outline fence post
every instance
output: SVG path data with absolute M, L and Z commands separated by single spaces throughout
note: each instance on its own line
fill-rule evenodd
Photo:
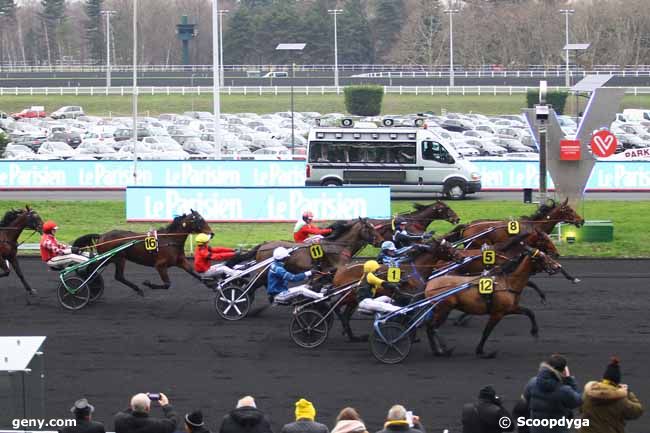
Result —
M 401 97 L 402 94 L 403 87 L 401 84 L 399 87 L 399 93 Z
M 465 86 L 462 86 L 462 95 L 465 96 Z
M 418 86 L 415 86 L 415 96 L 418 96 Z
M 477 86 L 477 93 L 479 97 L 481 94 L 481 86 Z
M 182 96 L 185 96 L 185 86 L 182 86 L 181 91 Z
M 497 94 L 497 88 L 498 87 L 494 86 L 494 96 L 498 95 Z
M 321 95 L 324 95 L 325 93 L 325 86 L 321 86 Z M 338 90 L 337 93 L 338 95 Z
M 449 86 L 446 86 L 446 95 L 449 96 L 450 94 L 450 90 Z
M 511 97 L 513 93 L 513 89 L 511 85 L 509 88 L 509 94 Z
M 124 96 L 124 88 L 125 87 L 121 86 L 120 95 L 123 96 Z
M 168 96 L 170 96 L 170 89 L 168 85 L 166 89 L 167 95 Z

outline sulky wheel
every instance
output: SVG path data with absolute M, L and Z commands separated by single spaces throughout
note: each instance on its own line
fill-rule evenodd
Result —
M 401 362 L 408 356 L 411 346 L 411 339 L 409 334 L 405 332 L 407 328 L 403 325 L 397 322 L 384 322 L 379 325 L 379 333 L 373 325 L 373 330 L 369 338 L 371 352 L 376 359 L 384 363 L 391 364 L 395 364 Z
M 103 294 L 104 290 L 104 281 L 102 275 L 98 273 L 87 283 L 90 289 L 90 298 L 89 303 L 93 303 L 100 299 Z
M 320 311 L 309 309 L 305 309 L 297 312 L 293 317 L 290 326 L 290 333 L 291 337 L 296 344 L 304 348 L 314 348 L 319 346 L 325 342 L 328 336 L 330 327 L 327 320 Z
M 60 304 L 65 308 L 71 310 L 78 310 L 84 307 L 89 303 L 90 297 L 90 290 L 87 284 L 84 285 L 84 279 L 76 276 L 65 277 L 66 288 L 62 281 L 57 288 L 57 296 Z
M 215 298 L 215 308 L 217 312 L 223 319 L 231 321 L 236 321 L 246 317 L 250 309 L 251 303 L 249 296 L 239 285 L 234 285 L 228 284 L 222 290 L 217 290 Z

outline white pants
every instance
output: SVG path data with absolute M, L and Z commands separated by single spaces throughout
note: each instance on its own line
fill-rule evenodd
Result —
M 47 262 L 47 265 L 51 268 L 56 270 L 60 270 L 72 265 L 86 262 L 90 259 L 83 255 L 73 254 L 67 254 L 54 257 Z
M 382 313 L 386 313 L 396 311 L 402 308 L 398 306 L 392 305 L 392 299 L 387 296 L 381 296 L 374 299 L 368 298 L 361 301 L 358 308 L 371 312 Z
M 316 243 L 320 243 L 320 241 L 325 237 L 321 235 L 313 235 L 309 237 L 302 243 L 309 245 Z
M 232 269 L 224 264 L 218 264 L 220 263 L 212 265 L 206 272 L 199 274 L 203 277 L 212 277 L 216 276 L 220 274 L 224 274 L 228 277 L 239 274 L 241 272 Z
M 312 299 L 320 299 L 324 295 L 311 290 L 307 284 L 303 284 L 289 289 L 280 293 L 275 296 L 275 301 L 281 303 L 285 303 L 297 297 L 302 296 Z

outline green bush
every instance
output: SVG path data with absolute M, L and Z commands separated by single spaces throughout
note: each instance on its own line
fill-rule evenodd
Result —
M 381 113 L 383 98 L 383 87 L 374 85 L 356 85 L 354 86 L 347 86 L 344 90 L 346 110 L 352 115 L 367 116 L 375 116 Z
M 547 99 L 547 104 L 551 105 L 557 114 L 564 114 L 565 107 L 566 103 L 569 93 L 564 91 L 551 91 L 547 93 L 546 101 Z M 526 96 L 527 102 L 527 107 L 532 108 L 539 103 L 539 89 L 529 90 Z
M 6 134 L 1 130 L 0 131 L 0 157 L 3 155 L 5 150 L 6 146 L 9 142 L 10 141 L 8 135 Z

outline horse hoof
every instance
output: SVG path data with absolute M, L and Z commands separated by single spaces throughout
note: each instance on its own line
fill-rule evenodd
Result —
M 144 280 L 142 284 L 147 287 L 151 288 L 152 287 L 152 283 L 148 280 Z
M 493 352 L 485 353 L 477 353 L 477 356 L 481 359 L 492 359 L 496 358 L 497 352 L 498 351 L 491 351 Z
M 29 297 L 33 297 L 37 295 L 38 295 L 38 291 L 35 289 L 29 289 L 27 290 L 27 294 Z
M 531 331 L 531 336 L 537 340 L 538 338 L 539 340 L 539 334 L 538 330 L 535 330 Z
M 449 348 L 439 351 L 435 352 L 435 356 L 438 357 L 451 357 L 452 354 L 455 348 Z
M 574 278 L 572 281 L 573 284 L 577 284 L 581 282 L 582 281 L 578 278 Z
M 145 294 L 143 290 L 141 289 L 134 289 L 135 293 L 141 297 L 145 297 Z

